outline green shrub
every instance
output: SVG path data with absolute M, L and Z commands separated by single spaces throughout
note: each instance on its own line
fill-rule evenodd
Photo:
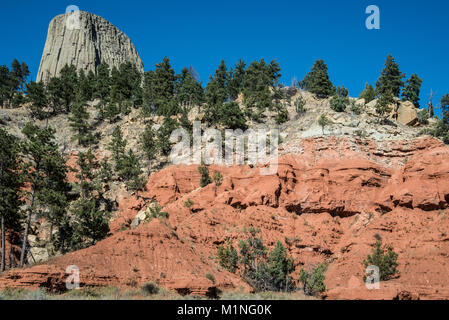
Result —
M 160 290 L 158 286 L 155 283 L 151 282 L 147 282 L 141 286 L 141 290 L 144 296 L 145 295 L 153 295 L 158 294 Z
M 372 254 L 367 256 L 367 259 L 363 261 L 365 267 L 373 265 L 379 267 L 380 277 L 380 281 L 387 281 L 391 279 L 395 276 L 399 274 L 399 271 L 397 270 L 398 264 L 397 262 L 398 254 L 394 252 L 392 246 L 386 246 L 382 247 L 382 240 L 378 239 L 375 246 L 372 251 Z M 368 277 L 365 275 L 364 280 Z
M 252 286 L 256 291 L 290 291 L 294 290 L 294 284 L 290 276 L 294 269 L 292 259 L 287 258 L 287 254 L 285 249 L 279 240 L 276 246 L 271 252 L 267 254 L 267 249 L 263 244 L 262 239 L 252 237 L 245 241 L 242 240 L 239 244 L 240 252 L 240 261 L 243 266 L 243 276 L 246 282 Z
M 185 207 L 190 209 L 194 204 L 194 203 L 190 198 L 186 201 L 185 201 L 184 205 Z
M 169 215 L 167 212 L 162 211 L 162 207 L 157 204 L 155 206 L 150 208 L 150 218 L 159 219 L 159 218 L 166 219 L 170 216 Z
M 354 114 L 356 115 L 360 115 L 362 112 L 362 106 L 360 104 L 356 104 L 356 102 L 355 101 L 351 101 L 350 106 L 350 111 Z
M 305 99 L 301 96 L 294 102 L 295 109 L 298 114 L 302 114 L 306 112 L 306 111 L 305 107 L 306 103 Z
M 208 273 L 204 276 L 209 280 L 213 282 L 212 283 L 216 284 L 215 283 L 215 278 L 212 274 Z
M 202 188 L 208 185 L 212 182 L 209 173 L 209 169 L 203 163 L 202 165 L 198 167 L 198 170 L 201 175 L 200 186 Z
M 421 125 L 425 125 L 429 124 L 428 118 L 429 119 L 428 111 L 427 109 L 423 109 L 418 112 L 418 121 Z
M 219 260 L 219 264 L 224 268 L 230 272 L 235 273 L 237 268 L 238 260 L 238 256 L 237 252 L 233 246 L 231 241 L 227 241 L 227 242 L 228 243 L 219 245 L 217 252 L 217 255 Z
M 303 269 L 301 269 L 300 274 L 300 281 L 303 285 L 303 290 L 305 295 L 315 296 L 325 291 L 326 289 L 324 282 L 325 278 L 325 273 L 327 269 L 327 263 L 323 263 L 319 265 L 309 273 Z

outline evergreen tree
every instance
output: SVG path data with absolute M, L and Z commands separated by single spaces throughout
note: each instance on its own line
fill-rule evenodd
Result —
M 95 80 L 95 89 L 93 97 L 99 99 L 100 101 L 98 108 L 100 112 L 102 118 L 104 114 L 104 108 L 105 104 L 107 104 L 110 94 L 111 81 L 110 76 L 110 69 L 108 64 L 104 62 L 101 62 L 97 69 L 97 74 Z
M 86 77 L 84 70 L 80 70 L 78 77 L 79 88 L 76 89 L 80 92 L 81 98 L 85 101 L 90 101 L 93 99 L 95 87 L 95 76 L 91 69 L 87 75 Z
M 153 128 L 154 123 L 151 121 L 146 124 L 145 129 L 141 137 L 140 142 L 140 143 L 145 154 L 148 160 L 150 161 L 154 159 L 156 155 L 157 151 L 157 147 L 156 134 Z
M 324 128 L 329 125 L 332 124 L 331 120 L 327 118 L 325 114 L 321 114 L 321 115 L 318 120 L 318 124 L 321 126 L 322 130 L 322 134 L 324 135 Z
M 67 246 L 72 249 L 77 249 L 85 246 L 86 244 L 91 245 L 100 240 L 104 239 L 107 235 L 109 231 L 109 223 L 110 213 L 100 207 L 101 199 L 102 199 L 101 180 L 102 169 L 98 170 L 100 166 L 96 158 L 91 149 L 88 149 L 87 152 L 78 152 L 77 169 L 72 168 L 72 171 L 77 172 L 76 177 L 81 190 L 81 196 L 72 206 L 71 211 L 74 218 L 72 221 L 67 221 L 65 231 L 72 236 Z
M 246 120 L 244 112 L 239 107 L 238 103 L 231 101 L 232 102 L 227 102 L 220 108 L 218 116 L 219 116 L 220 122 L 225 128 L 232 129 L 239 129 L 246 130 L 247 126 L 246 124 Z
M 209 174 L 209 170 L 207 166 L 203 164 L 202 164 L 198 167 L 198 171 L 201 175 L 200 183 L 200 187 L 203 188 L 211 183 L 213 183 Z
M 344 112 L 349 102 L 348 94 L 349 94 L 348 90 L 343 86 L 341 87 L 337 87 L 335 96 L 330 100 L 330 108 L 337 112 Z
M 23 92 L 24 94 L 24 88 L 28 77 L 30 73 L 27 64 L 24 62 L 20 63 L 17 59 L 14 59 L 11 65 L 11 70 L 10 70 L 8 79 L 9 85 L 9 102 L 11 106 L 16 107 L 25 102 Z
M 163 155 L 168 156 L 171 150 L 172 143 L 170 141 L 170 137 L 172 132 L 179 127 L 179 125 L 177 121 L 171 118 L 165 118 L 163 123 L 161 127 L 159 129 L 157 133 L 158 143 L 158 148 L 161 152 Z
M 9 70 L 7 66 L 3 65 L 1 66 L 0 67 L 0 106 L 2 106 L 3 107 L 6 103 L 8 99 L 9 93 Z
M 29 206 L 22 242 L 22 248 L 20 260 L 20 266 L 23 266 L 27 249 L 28 234 L 32 216 L 35 211 L 38 204 L 42 206 L 47 205 L 54 205 L 53 201 L 56 196 L 51 193 L 61 191 L 55 188 L 55 185 L 62 185 L 67 174 L 67 168 L 64 159 L 60 153 L 54 137 L 55 130 L 50 127 L 42 129 L 28 122 L 22 131 L 25 136 L 25 140 L 23 144 L 23 153 L 28 160 L 25 181 L 30 186 L 29 199 Z
M 155 113 L 156 109 L 156 107 L 154 103 L 154 94 L 153 89 L 154 75 L 155 75 L 154 71 L 151 70 L 144 73 L 143 90 L 142 88 L 143 105 L 142 112 L 143 116 L 148 116 Z
M 164 56 L 163 62 L 156 64 L 155 72 L 146 73 L 144 92 L 145 102 L 147 106 L 152 105 L 156 113 L 168 117 L 177 114 L 179 110 L 175 98 L 175 83 L 176 79 L 174 71 L 171 66 L 168 58 Z
M 443 119 L 444 122 L 449 125 L 449 94 L 445 94 L 441 99 L 441 101 L 440 103 L 442 111 Z
M 311 70 L 300 83 L 300 87 L 314 94 L 319 98 L 327 98 L 335 93 L 335 88 L 329 78 L 328 69 L 326 65 L 323 60 L 317 60 L 313 66 Z
M 111 97 L 112 101 L 117 103 L 122 106 L 127 106 L 129 105 L 135 107 L 142 105 L 142 100 L 141 83 L 142 77 L 136 66 L 129 62 L 120 65 L 119 69 L 113 68 L 111 75 Z M 120 107 L 122 113 L 126 114 L 128 110 Z
M 0 150 L 0 213 L 1 231 L 0 248 L 1 246 L 0 272 L 5 271 L 6 249 L 5 251 L 6 239 L 6 230 L 20 231 L 22 216 L 19 208 L 23 204 L 20 191 L 23 186 L 21 173 L 21 164 L 19 160 L 19 144 L 16 138 L 13 137 L 0 127 L 0 143 L 2 147 Z
M 422 79 L 419 78 L 417 74 L 412 74 L 412 76 L 407 80 L 406 85 L 403 91 L 402 96 L 402 101 L 410 101 L 414 104 L 416 108 L 420 107 L 419 103 L 420 97 L 419 99 L 420 90 L 422 82 Z
M 27 101 L 31 103 L 29 107 L 30 111 L 32 117 L 41 120 L 47 117 L 48 114 L 45 110 L 48 104 L 48 101 L 45 88 L 42 82 L 37 83 L 32 81 L 26 85 L 27 97 Z
M 219 121 L 219 111 L 224 103 L 228 100 L 229 96 L 228 95 L 227 85 L 228 81 L 228 74 L 226 65 L 223 59 L 220 64 L 213 77 L 211 77 L 205 91 L 205 98 L 207 105 L 205 111 L 205 120 L 212 124 L 217 124 Z
M 138 191 L 146 184 L 141 174 L 141 168 L 138 157 L 134 153 L 130 148 L 128 152 L 125 156 L 123 156 L 121 160 L 120 169 L 118 173 L 119 177 L 125 182 L 127 189 L 133 190 L 136 194 L 136 198 L 138 198 Z
M 359 96 L 360 99 L 365 99 L 365 103 L 367 104 L 368 103 L 375 99 L 376 94 L 374 88 L 368 83 L 365 84 L 365 89 L 363 90 Z
M 112 159 L 114 160 L 115 164 L 115 170 L 116 172 L 120 171 L 120 166 L 121 160 L 125 154 L 125 147 L 126 149 L 127 142 L 123 137 L 123 135 L 120 127 L 116 126 L 112 134 L 112 139 L 110 143 L 108 145 L 108 149 L 112 154 Z
M 399 97 L 400 92 L 401 88 L 404 84 L 402 80 L 405 75 L 400 71 L 399 66 L 391 55 L 388 55 L 386 60 L 384 69 L 381 71 L 381 75 L 376 83 L 376 93 L 378 97 L 391 93 L 395 97 Z
M 73 105 L 70 112 L 69 118 L 70 126 L 74 132 L 74 134 L 72 137 L 73 140 L 77 140 L 79 145 L 86 147 L 93 143 L 94 143 L 95 139 L 92 133 L 93 130 L 88 121 L 89 119 L 89 114 L 86 109 L 85 102 L 82 97 L 82 93 L 78 92 Z
M 60 113 L 64 111 L 63 107 L 64 105 L 64 101 L 63 94 L 64 96 L 63 84 L 60 78 L 54 77 L 49 80 L 47 87 L 48 101 L 52 108 L 52 114 L 55 115 Z
M 286 250 L 280 241 L 277 241 L 275 248 L 268 254 L 267 263 L 267 267 L 271 278 L 270 285 L 274 287 L 278 291 L 288 291 L 293 285 L 292 279 L 289 275 L 294 271 L 294 259 L 288 258 Z
M 90 148 L 85 152 L 78 152 L 78 158 L 76 163 L 78 167 L 78 169 L 71 168 L 72 171 L 76 172 L 75 176 L 79 182 L 76 183 L 80 186 L 81 192 L 81 197 L 84 199 L 91 197 L 93 191 L 99 189 L 97 184 L 94 181 L 96 177 L 94 170 L 98 167 L 98 163 L 95 156 Z
M 239 60 L 236 64 L 234 69 L 231 68 L 229 74 L 228 89 L 231 100 L 235 100 L 239 97 L 238 96 L 242 91 L 246 72 L 245 67 L 246 69 L 246 64 L 243 60 Z
M 258 120 L 263 112 L 267 109 L 271 110 L 273 106 L 273 97 L 270 88 L 274 83 L 275 79 L 273 79 L 275 70 L 275 66 L 266 65 L 264 58 L 259 61 L 255 61 L 250 64 L 246 71 L 243 83 L 243 101 L 248 110 L 251 118 Z
M 383 117 L 383 122 L 385 122 L 388 116 L 392 110 L 391 105 L 395 103 L 394 94 L 390 91 L 386 91 L 388 92 L 383 93 L 378 100 L 376 106 L 376 111 L 379 115 L 379 116 Z
M 200 83 L 198 83 L 191 73 L 189 69 L 185 68 L 181 72 L 181 74 L 177 76 L 178 80 L 176 84 L 176 96 L 179 103 L 184 106 L 189 108 L 195 105 L 199 105 L 203 102 L 204 98 L 204 92 L 203 88 Z
M 72 208 L 72 214 L 76 217 L 74 224 L 73 229 L 75 239 L 71 240 L 78 247 L 87 241 L 90 245 L 94 245 L 96 242 L 106 238 L 109 232 L 109 220 L 110 214 L 100 208 L 100 204 L 97 198 L 79 198 L 74 204 Z
M 76 95 L 78 83 L 78 79 L 75 65 L 65 65 L 60 71 L 60 76 L 59 74 L 60 82 L 60 86 L 59 90 L 61 90 L 61 96 L 64 103 L 65 109 L 66 107 L 65 113 L 69 113 L 71 107 Z

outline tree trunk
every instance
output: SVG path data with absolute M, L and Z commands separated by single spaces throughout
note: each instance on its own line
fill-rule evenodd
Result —
M 33 185 L 31 200 L 30 203 L 30 207 L 26 221 L 25 229 L 24 232 L 20 258 L 20 267 L 23 267 L 24 263 L 26 249 L 28 234 L 30 226 L 33 209 L 35 194 L 35 182 Z
M 5 243 L 6 239 L 5 234 L 5 220 L 3 214 L 1 217 L 1 259 L 0 272 L 4 272 L 5 270 L 5 260 L 6 262 L 5 256 L 6 252 L 5 251 Z

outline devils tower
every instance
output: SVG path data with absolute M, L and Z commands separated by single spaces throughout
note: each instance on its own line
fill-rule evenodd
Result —
M 109 64 L 111 68 L 115 66 L 117 67 L 124 62 L 130 62 L 136 65 L 139 71 L 143 72 L 143 64 L 134 46 L 128 36 L 113 25 L 103 18 L 91 13 L 80 11 L 76 21 L 76 27 L 71 26 L 67 21 L 72 14 L 65 14 L 59 15 L 52 19 L 49 25 L 47 37 L 36 80 L 46 82 L 52 77 L 57 76 L 62 68 L 67 64 L 72 64 L 79 70 L 83 70 L 87 72 L 91 70 L 95 72 L 97 67 L 101 62 L 105 62 Z

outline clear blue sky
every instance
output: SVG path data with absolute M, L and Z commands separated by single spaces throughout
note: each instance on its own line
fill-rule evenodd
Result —
M 421 105 L 427 102 L 430 89 L 436 91 L 435 102 L 444 94 L 449 92 L 449 0 L 408 1 L 400 0 L 313 0 L 276 1 L 232 0 L 220 1 L 214 0 L 128 1 L 40 0 L 2 0 L 0 6 L 0 19 L 1 37 L 0 64 L 9 64 L 16 57 L 29 65 L 34 79 L 37 73 L 49 22 L 55 16 L 64 12 L 67 5 L 75 4 L 82 10 L 100 15 L 125 32 L 132 40 L 144 62 L 145 70 L 151 69 L 167 55 L 178 73 L 185 66 L 193 65 L 205 84 L 223 58 L 231 66 L 240 58 L 248 62 L 262 58 L 269 60 L 276 58 L 282 68 L 282 83 L 289 84 L 294 76 L 301 80 L 316 59 L 324 59 L 328 66 L 331 79 L 336 85 L 345 85 L 349 90 L 351 96 L 357 96 L 363 88 L 366 81 L 374 84 L 384 63 L 387 54 L 391 53 L 408 76 L 415 72 L 424 80 L 421 95 Z M 381 13 L 381 30 L 367 30 L 365 26 L 365 8 L 372 3 L 380 7 Z

